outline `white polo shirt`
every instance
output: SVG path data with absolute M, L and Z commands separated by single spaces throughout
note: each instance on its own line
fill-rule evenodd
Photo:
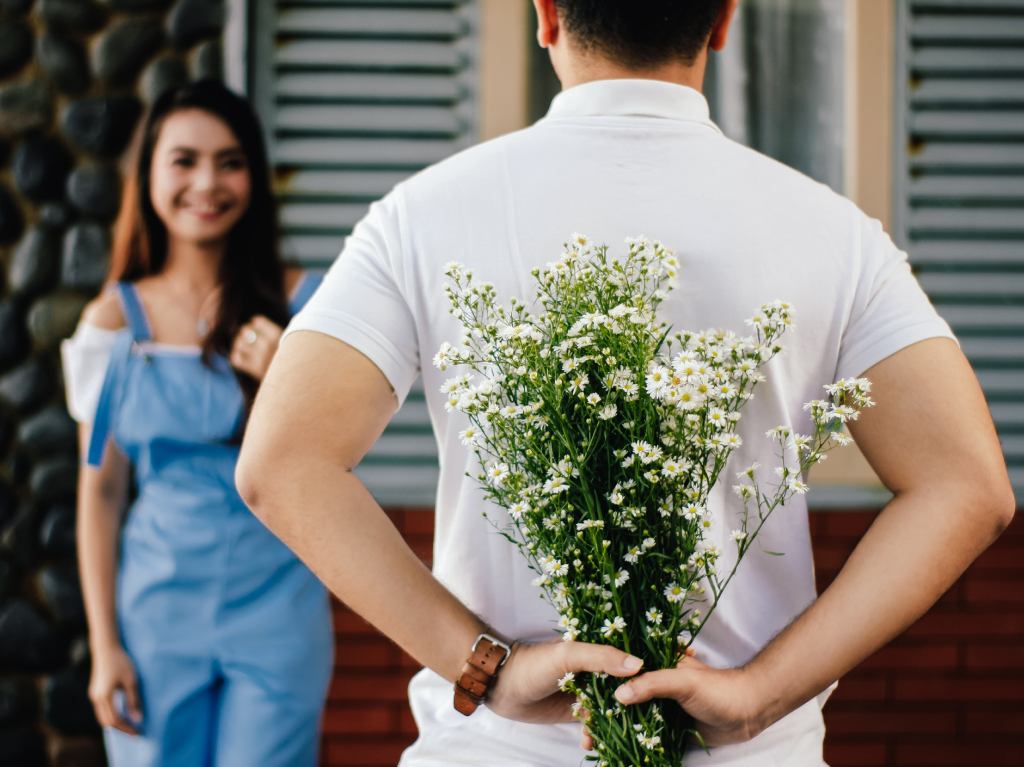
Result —
M 466 150 L 401 184 L 374 206 L 348 239 L 322 286 L 287 330 L 313 330 L 339 338 L 371 358 L 389 380 L 401 402 L 421 372 L 440 457 L 433 572 L 470 609 L 506 636 L 537 640 L 556 637 L 556 612 L 543 601 L 519 552 L 483 518 L 481 491 L 466 475 L 476 473 L 475 461 L 456 436 L 467 424 L 463 415 L 445 413 L 439 388 L 447 376 L 429 364 L 441 342 L 458 343 L 463 332 L 447 311 L 442 265 L 453 260 L 467 264 L 479 279 L 495 283 L 500 300 L 533 297 L 530 269 L 555 259 L 573 231 L 623 253 L 625 237 L 643 234 L 675 250 L 682 265 L 677 288 L 663 307 L 663 316 L 675 329 L 718 327 L 745 334 L 744 320 L 766 301 L 783 298 L 794 304 L 796 323 L 739 424 L 744 443 L 710 500 L 723 552 L 741 506 L 728 489 L 734 467 L 776 463 L 765 430 L 782 424 L 809 431 L 803 402 L 822 397 L 822 384 L 858 374 L 900 349 L 929 337 L 953 337 L 911 274 L 906 257 L 880 228 L 852 203 L 792 169 L 725 138 L 709 118 L 708 105 L 699 92 L 682 86 L 647 80 L 613 80 L 582 84 L 556 96 L 546 117 L 530 128 Z M 771 517 L 696 644 L 700 656 L 713 666 L 735 666 L 748 660 L 816 598 L 806 502 L 799 495 Z M 470 764 L 491 767 L 577 767 L 583 758 L 577 725 L 544 726 L 513 723 L 482 709 L 467 719 L 453 711 L 451 685 L 425 670 L 410 683 L 410 701 L 421 735 L 401 760 L 406 767 Z M 749 743 L 695 753 L 686 765 L 820 766 L 823 725 L 818 704 L 814 699 Z

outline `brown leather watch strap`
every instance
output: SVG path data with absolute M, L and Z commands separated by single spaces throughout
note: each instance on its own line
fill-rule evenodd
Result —
M 484 699 L 494 682 L 501 667 L 507 659 L 511 652 L 510 648 L 489 635 L 483 634 L 478 637 L 455 685 L 454 696 L 454 708 L 466 717 L 473 713 Z

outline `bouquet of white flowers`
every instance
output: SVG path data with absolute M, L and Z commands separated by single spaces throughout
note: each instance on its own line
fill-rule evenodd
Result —
M 459 436 L 478 456 L 483 495 L 507 511 L 507 518 L 492 519 L 502 534 L 519 548 L 538 575 L 536 583 L 558 611 L 564 639 L 611 644 L 643 659 L 647 669 L 674 667 L 719 603 L 742 558 L 772 512 L 794 493 L 805 493 L 804 472 L 833 444 L 849 441 L 842 425 L 871 403 L 866 379 L 841 381 L 826 387 L 829 397 L 806 404 L 815 430 L 806 436 L 781 426 L 767 433 L 779 450 L 778 480 L 766 487 L 756 464 L 738 472 L 739 524 L 732 534 L 737 556 L 719 570 L 720 550 L 708 539 L 712 518 L 706 502 L 733 451 L 742 444 L 735 427 L 766 362 L 782 350 L 778 339 L 792 323 L 792 308 L 782 300 L 765 304 L 749 322 L 753 334 L 746 337 L 718 330 L 673 333 L 655 317 L 679 266 L 676 257 L 659 243 L 629 238 L 625 258 L 610 257 L 607 246 L 591 246 L 585 236 L 574 235 L 559 260 L 535 271 L 537 314 L 514 297 L 507 309 L 497 303 L 496 291 L 456 263 L 447 267 L 450 308 L 467 333 L 458 348 L 444 343 L 433 362 L 441 370 L 460 365 L 469 370 L 443 384 L 448 410 L 465 413 L 470 424 Z M 576 698 L 575 715 L 586 719 L 600 765 L 680 765 L 690 739 L 701 740 L 678 706 L 661 701 L 624 708 L 612 696 L 619 681 L 601 675 L 569 676 L 558 683 Z

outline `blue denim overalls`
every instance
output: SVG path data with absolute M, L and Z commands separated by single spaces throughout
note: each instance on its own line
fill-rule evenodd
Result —
M 137 492 L 121 534 L 116 603 L 121 638 L 138 674 L 143 718 L 138 737 L 110 729 L 104 734 L 112 767 L 315 767 L 318 749 L 318 722 L 332 670 L 333 648 L 329 603 L 323 586 L 294 555 L 252 515 L 235 489 L 234 479 L 243 396 L 226 358 L 215 356 L 212 368 L 203 364 L 198 348 L 153 344 L 147 319 L 133 283 L 117 285 L 128 326 L 117 338 L 106 374 L 90 440 L 88 463 L 99 466 L 109 436 L 128 457 L 134 470 Z M 289 306 L 293 315 L 315 290 L 320 278 L 306 274 Z

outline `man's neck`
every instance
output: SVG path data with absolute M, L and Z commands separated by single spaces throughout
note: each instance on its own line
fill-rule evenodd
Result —
M 563 90 L 589 82 L 616 79 L 642 79 L 662 81 L 685 86 L 701 91 L 706 67 L 706 55 L 701 55 L 691 64 L 680 62 L 667 63 L 648 69 L 628 69 L 600 57 L 589 57 L 584 60 L 577 60 L 560 75 Z

